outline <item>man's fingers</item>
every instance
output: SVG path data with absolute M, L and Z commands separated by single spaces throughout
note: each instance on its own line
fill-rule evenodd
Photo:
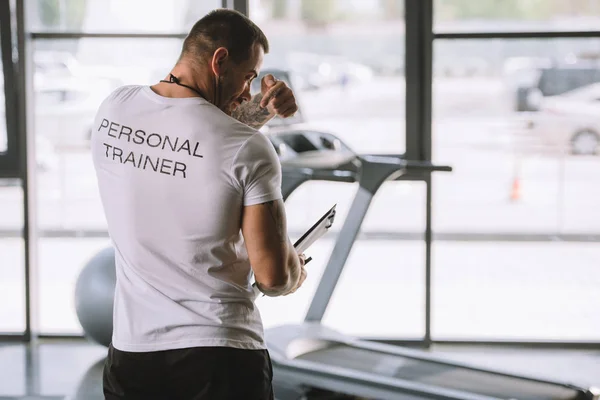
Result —
M 281 90 L 285 87 L 285 83 L 281 81 L 279 81 L 274 85 L 264 94 L 262 99 L 261 100 L 260 106 L 264 108 L 266 107 L 273 97 L 277 96 Z
M 304 254 L 300 254 L 299 257 L 300 262 L 302 266 L 304 266 L 306 258 L 306 257 Z
M 287 102 L 295 102 L 295 99 L 292 92 L 289 88 L 284 88 L 270 101 L 271 105 L 277 110 L 285 108 Z
M 277 112 L 278 115 L 285 118 L 290 116 L 294 114 L 298 109 L 298 107 L 294 99 L 290 99 L 280 107 L 276 108 Z
M 264 80 L 267 85 L 271 85 L 275 83 L 276 81 L 273 75 L 271 74 L 267 74 L 266 76 L 265 74 Z
M 307 277 L 306 269 L 302 268 L 300 277 L 296 290 L 303 284 Z
M 297 108 L 289 108 L 288 110 L 280 115 L 280 117 L 284 118 L 288 118 L 294 116 L 297 110 Z
M 261 81 L 261 92 L 263 92 L 270 87 L 276 83 L 277 81 L 273 75 L 272 74 L 268 74 L 264 76 Z
M 295 113 L 296 108 L 294 107 L 289 107 L 284 110 L 278 113 L 277 115 L 282 118 L 287 118 L 293 116 Z
M 301 269 L 301 271 L 300 276 L 297 285 L 296 283 L 296 287 L 289 291 L 285 296 L 295 293 L 302 285 L 306 279 L 307 277 L 307 273 L 303 266 Z M 302 257 L 303 257 L 303 255 L 299 256 Z

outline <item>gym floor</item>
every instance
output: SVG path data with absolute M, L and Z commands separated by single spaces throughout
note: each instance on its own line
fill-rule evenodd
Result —
M 91 400 L 102 399 L 101 378 L 105 348 L 82 340 L 46 339 L 30 345 L 19 343 L 0 343 L 0 400 L 17 399 L 26 400 Z M 508 348 L 473 346 L 437 346 L 433 351 L 451 359 L 491 368 L 568 382 L 578 385 L 600 387 L 600 350 L 558 350 Z

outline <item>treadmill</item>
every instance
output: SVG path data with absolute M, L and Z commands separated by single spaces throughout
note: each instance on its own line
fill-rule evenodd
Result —
M 416 174 L 425 175 L 435 171 L 451 171 L 450 167 L 406 160 L 397 155 L 358 155 L 332 134 L 302 130 L 281 132 L 270 132 L 269 136 L 281 160 L 283 176 L 282 191 L 285 199 L 304 182 L 314 180 L 357 182 L 359 187 L 348 214 L 340 231 L 330 258 L 303 323 L 298 325 L 286 325 L 266 330 L 265 335 L 273 366 L 275 396 L 277 400 L 346 399 L 418 400 L 427 399 L 482 400 L 511 399 L 600 400 L 598 389 L 584 388 L 569 384 L 485 369 L 443 359 L 428 352 L 351 338 L 321 325 L 321 321 L 373 197 L 384 182 Z M 427 207 L 427 235 L 431 234 L 431 214 Z M 431 251 L 427 240 L 427 252 Z

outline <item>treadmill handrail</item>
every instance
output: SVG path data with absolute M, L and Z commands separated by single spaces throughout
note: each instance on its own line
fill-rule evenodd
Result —
M 359 186 L 338 236 L 311 302 L 305 315 L 305 321 L 315 322 L 321 320 L 329 304 L 332 295 L 337 285 L 349 255 L 351 251 L 373 198 L 382 185 L 387 181 L 402 175 L 405 171 L 406 162 L 397 158 L 389 157 L 375 157 L 370 160 L 361 159 L 361 167 L 358 179 Z
M 398 378 L 381 376 L 375 373 L 369 373 L 341 367 L 329 365 L 325 365 L 317 362 L 297 359 L 292 360 L 284 358 L 277 354 L 271 354 L 275 369 L 282 368 L 292 371 L 296 374 L 301 373 L 305 375 L 326 375 L 337 380 L 341 378 L 348 380 L 359 381 L 361 385 L 366 386 L 382 386 L 390 390 L 396 391 L 400 390 L 406 393 L 414 395 L 425 396 L 438 399 L 455 400 L 504 400 L 500 398 L 475 394 L 459 390 L 441 388 L 438 386 L 434 386 L 413 382 Z M 304 384 L 307 384 L 307 380 L 303 379 Z

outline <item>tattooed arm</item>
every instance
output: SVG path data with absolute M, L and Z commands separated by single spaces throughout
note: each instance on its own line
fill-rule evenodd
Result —
M 275 116 L 275 113 L 271 113 L 267 107 L 263 108 L 260 105 L 263 95 L 260 93 L 253 97 L 250 101 L 243 103 L 232 112 L 232 117 L 249 126 L 255 129 L 259 129 Z
M 284 81 L 276 81 L 270 74 L 262 79 L 261 88 L 261 93 L 256 95 L 249 101 L 240 105 L 232 114 L 232 117 L 258 130 L 276 115 L 285 118 L 293 116 L 296 112 L 298 108 L 294 94 Z
M 306 278 L 306 274 L 302 267 L 304 260 L 296 252 L 287 234 L 287 226 L 283 200 L 276 200 L 261 204 L 244 207 L 242 219 L 242 232 L 249 257 L 259 290 L 268 296 L 279 296 L 288 294 L 296 290 Z

